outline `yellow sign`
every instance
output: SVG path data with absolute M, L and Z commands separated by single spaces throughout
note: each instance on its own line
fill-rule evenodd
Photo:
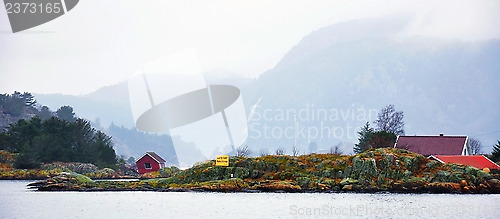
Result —
M 217 155 L 216 158 L 216 166 L 229 166 L 229 156 L 227 155 Z

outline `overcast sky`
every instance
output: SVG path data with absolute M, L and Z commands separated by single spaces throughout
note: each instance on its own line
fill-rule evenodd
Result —
M 281 57 L 309 33 L 322 27 L 348 20 L 398 15 L 409 15 L 414 19 L 404 34 L 426 36 L 465 41 L 500 39 L 500 1 L 398 1 L 272 1 L 268 0 L 236 1 L 211 1 L 119 0 L 113 1 L 91 0 L 81 0 L 75 8 L 65 15 L 50 22 L 23 32 L 12 34 L 4 6 L 0 9 L 0 93 L 11 93 L 15 90 L 42 93 L 86 94 L 104 86 L 124 81 L 149 61 L 189 47 L 197 48 L 203 71 L 219 71 L 254 78 L 265 71 L 274 67 Z

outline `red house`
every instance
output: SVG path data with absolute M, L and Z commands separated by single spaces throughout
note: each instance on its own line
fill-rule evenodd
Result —
M 165 160 L 158 155 L 154 152 L 146 152 L 143 156 L 136 161 L 137 168 L 139 173 L 142 174 L 157 171 L 162 168 L 165 167 Z
M 477 168 L 480 169 L 489 168 L 490 170 L 495 169 L 500 169 L 500 166 L 495 163 L 486 157 L 482 155 L 464 156 L 449 156 L 439 155 L 436 155 L 428 157 L 435 160 L 436 160 L 442 163 L 455 163 L 472 166 Z
M 469 155 L 467 148 L 468 136 L 444 136 L 442 133 L 438 136 L 398 136 L 398 137 L 394 146 L 396 148 L 405 149 L 409 151 L 427 156 L 434 155 Z

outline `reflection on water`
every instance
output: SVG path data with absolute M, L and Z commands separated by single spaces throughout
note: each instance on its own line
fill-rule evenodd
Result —
M 366 194 L 344 193 L 334 194 L 300 193 L 291 194 L 281 193 L 224 193 L 140 192 L 42 192 L 27 190 L 25 185 L 30 181 L 0 181 L 0 218 L 125 218 L 142 217 L 191 218 L 195 217 L 214 218 L 293 218 L 297 217 L 378 218 L 500 218 L 500 195 L 464 195 L 442 194 Z

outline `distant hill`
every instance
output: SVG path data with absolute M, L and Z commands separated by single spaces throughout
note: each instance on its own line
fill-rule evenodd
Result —
M 378 111 L 386 105 L 394 104 L 397 110 L 405 112 L 406 135 L 437 135 L 441 133 L 448 135 L 466 135 L 480 139 L 485 147 L 483 152 L 489 153 L 493 144 L 498 140 L 500 116 L 500 93 L 497 88 L 500 83 L 500 40 L 471 42 L 407 36 L 403 33 L 410 20 L 404 17 L 382 18 L 351 21 L 324 27 L 306 36 L 288 52 L 274 68 L 261 74 L 257 80 L 243 79 L 239 77 L 229 78 L 227 73 L 210 72 L 205 75 L 208 84 L 233 84 L 241 88 L 247 112 L 253 115 L 249 123 L 249 137 L 247 143 L 256 155 L 263 149 L 270 153 L 282 146 L 289 154 L 295 142 L 295 129 L 297 133 L 297 144 L 301 153 L 316 151 L 325 152 L 334 146 L 339 146 L 344 153 L 352 153 L 352 147 L 357 141 L 357 131 L 366 121 L 373 122 Z M 79 116 L 95 121 L 97 117 L 102 127 L 109 127 L 110 123 L 128 128 L 135 127 L 128 103 L 128 94 L 126 82 L 122 82 L 83 96 L 47 95 L 35 94 L 38 101 L 52 108 L 70 104 Z M 309 147 L 312 141 L 316 147 Z
M 498 127 L 500 120 L 500 93 L 497 88 L 500 83 L 500 41 L 470 42 L 448 41 L 426 38 L 406 37 L 402 34 L 406 25 L 405 19 L 400 20 L 383 18 L 347 22 L 326 27 L 314 32 L 303 38 L 299 44 L 286 54 L 276 67 L 266 72 L 244 89 L 244 98 L 247 108 L 262 98 L 255 112 L 263 118 L 252 121 L 249 136 L 256 136 L 266 132 L 263 124 L 267 125 L 268 135 L 275 128 L 276 133 L 288 127 L 294 127 L 294 117 L 292 112 L 306 112 L 297 121 L 299 128 L 311 128 L 310 140 L 300 132 L 298 142 L 303 151 L 307 151 L 307 145 L 312 141 L 318 142 L 318 148 L 327 148 L 339 142 L 344 146 L 344 152 L 350 152 L 353 143 L 357 142 L 356 132 L 366 121 L 373 122 L 379 109 L 389 104 L 394 104 L 397 110 L 405 111 L 406 135 L 423 134 L 431 134 L 467 135 L 479 138 L 485 146 L 484 151 L 489 153 L 500 131 Z M 283 138 L 274 138 L 271 134 L 269 138 L 250 138 L 248 144 L 275 148 L 279 145 L 286 146 L 289 151 L 294 142 L 293 132 L 286 142 Z M 329 130 L 336 130 L 336 136 L 327 138 L 315 137 L 314 130 Z M 322 114 L 325 109 L 331 115 L 337 112 L 339 116 L 326 118 Z M 372 116 L 365 119 L 364 112 L 368 112 Z M 288 118 L 281 119 L 282 113 Z
M 108 128 L 111 124 L 128 128 L 135 127 L 129 100 L 127 82 L 123 81 L 118 83 L 101 88 L 89 94 L 80 96 L 57 94 L 34 94 L 39 102 L 55 110 L 61 106 L 66 105 L 71 105 L 80 117 L 93 121 L 98 121 L 102 127 Z M 241 87 L 251 83 L 252 79 L 245 78 L 240 76 L 232 76 L 229 72 L 212 71 L 205 74 L 207 84 L 228 84 Z
M 46 106 L 37 106 L 36 101 L 31 93 L 27 92 L 21 93 L 16 91 L 12 94 L 0 94 L 0 133 L 4 131 L 11 126 L 9 125 L 15 123 L 21 119 L 28 120 L 35 116 L 39 117 L 43 119 L 47 119 L 55 115 L 54 113 L 49 110 Z
M 189 159 L 179 162 L 176 155 L 176 150 L 169 135 L 163 135 L 146 133 L 133 128 L 119 127 L 113 124 L 108 127 L 105 132 L 112 136 L 115 148 L 118 154 L 128 156 L 132 156 L 136 159 L 138 159 L 148 151 L 153 151 L 160 155 L 165 160 L 167 165 L 172 165 L 186 167 L 191 165 L 186 165 L 186 163 L 191 164 L 208 159 L 203 156 L 202 152 L 195 147 L 193 143 L 187 143 L 180 140 L 175 140 L 183 145 L 176 145 L 179 150 L 178 152 L 182 154 L 190 154 Z
M 77 96 L 57 94 L 35 94 L 40 103 L 47 105 L 52 109 L 56 109 L 63 105 L 68 105 L 72 106 L 77 116 L 93 121 L 93 125 L 104 131 L 113 137 L 114 146 L 118 155 L 132 156 L 137 159 L 148 151 L 154 151 L 164 158 L 169 165 L 183 165 L 195 163 L 206 159 L 198 149 L 192 143 L 184 142 L 179 139 L 176 141 L 183 145 L 178 145 L 179 152 L 185 154 L 191 154 L 188 160 L 184 160 L 185 163 L 179 163 L 170 136 L 146 133 L 135 129 L 130 106 L 128 93 L 127 82 L 121 82 L 117 84 L 101 88 L 96 91 L 86 95 L 81 96 Z M 232 84 L 236 86 L 241 86 L 250 82 L 250 80 L 242 77 L 226 77 L 227 73 L 210 72 L 206 74 L 208 84 Z
M 101 127 L 107 127 L 112 123 L 129 127 L 133 127 L 134 123 L 131 112 L 128 95 L 127 82 L 122 82 L 115 85 L 107 86 L 87 95 L 79 96 L 56 94 L 34 94 L 39 102 L 44 104 L 55 110 L 59 107 L 65 105 L 71 105 L 78 116 L 96 122 L 97 120 Z

